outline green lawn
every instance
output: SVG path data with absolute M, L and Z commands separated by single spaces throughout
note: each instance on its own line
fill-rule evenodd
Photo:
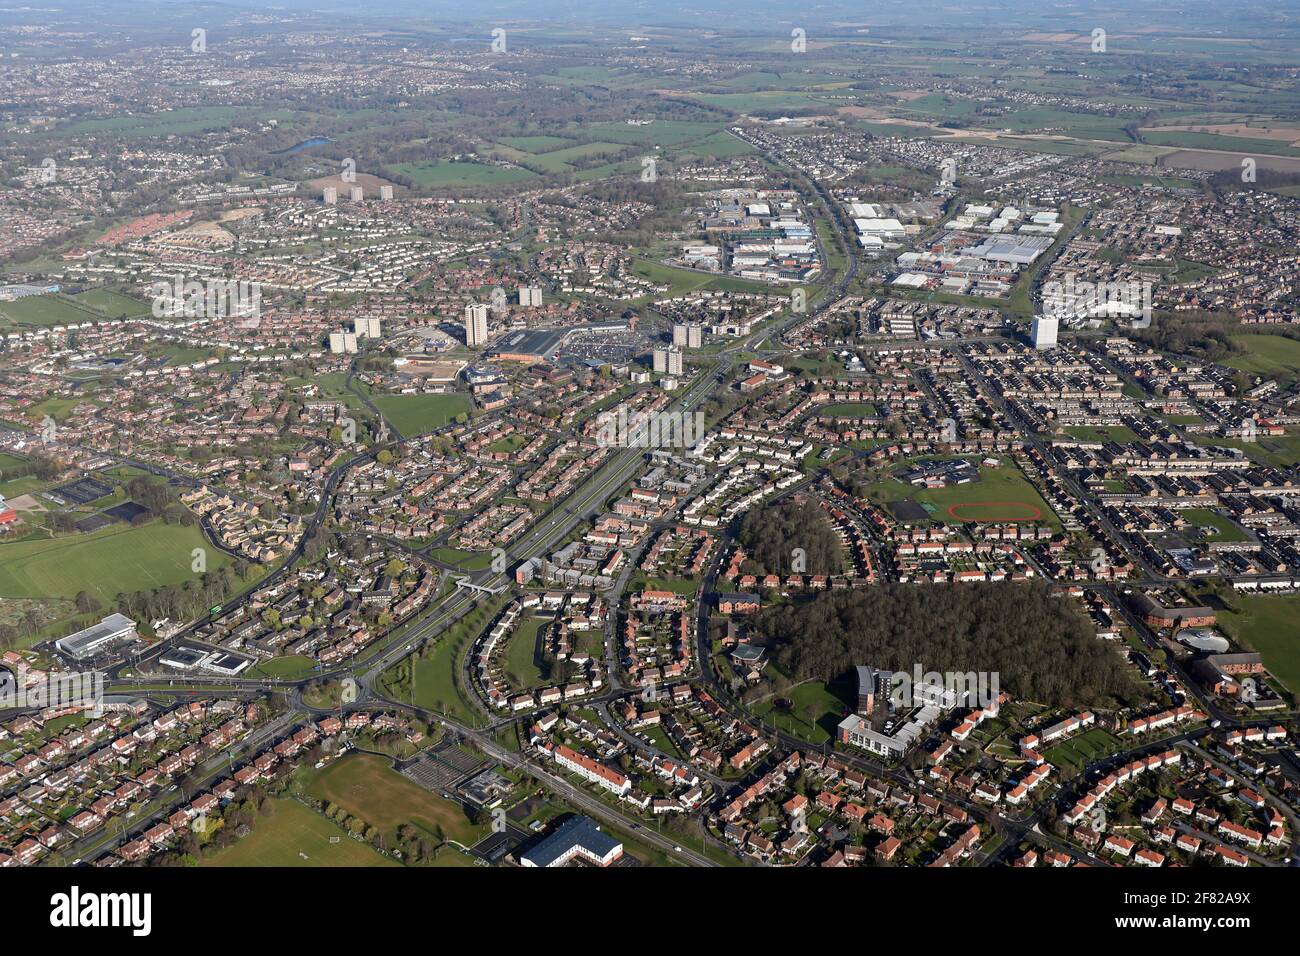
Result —
M 1043 756 L 1049 763 L 1078 768 L 1118 748 L 1120 741 L 1104 728 L 1093 728 L 1085 733 L 1056 745 L 1043 752 Z
M 473 691 L 461 689 L 457 674 L 461 659 L 469 643 L 491 620 L 505 601 L 499 596 L 468 615 L 441 635 L 427 657 L 409 657 L 393 665 L 383 674 L 383 686 L 391 696 L 476 726 L 484 724 L 483 715 L 465 696 Z
M 818 744 L 834 738 L 836 726 L 846 712 L 856 704 L 855 694 L 847 678 L 828 684 L 816 680 L 803 683 L 786 693 L 777 695 L 752 708 L 755 715 L 776 726 L 782 731 Z M 789 700 L 789 708 L 779 708 L 776 704 L 778 699 Z
M 1234 542 L 1248 540 L 1249 536 L 1228 517 L 1207 509 L 1197 509 L 1181 510 L 1181 515 L 1189 522 L 1197 527 L 1216 530 L 1218 534 L 1210 534 L 1211 539 L 1215 541 Z
M 1220 624 L 1238 642 L 1259 652 L 1269 671 L 1293 693 L 1300 692 L 1300 595 L 1234 596 L 1230 600 L 1238 610 L 1219 613 Z
M 472 552 L 443 547 L 436 549 L 428 553 L 431 559 L 453 565 L 467 571 L 480 570 L 490 567 L 492 562 L 492 556 L 490 552 Z
M 1113 441 L 1121 443 L 1130 443 L 1138 441 L 1138 436 L 1133 430 L 1125 426 L 1092 427 L 1088 426 L 1069 426 L 1065 430 L 1067 434 L 1080 441 Z
M 470 411 L 470 399 L 465 393 L 426 395 L 383 395 L 374 397 L 374 402 L 388 421 L 405 436 L 414 436 L 448 424 L 458 415 Z
M 194 579 L 192 550 L 205 547 L 208 572 L 214 571 L 231 562 L 225 554 L 206 542 L 198 526 L 172 525 L 157 521 L 137 527 L 118 524 L 91 534 L 77 534 L 56 539 L 30 540 L 0 545 L 0 596 L 73 598 L 84 589 L 107 605 L 122 591 L 146 590 Z
M 514 684 L 523 689 L 538 687 L 548 683 L 549 677 L 536 663 L 535 652 L 538 632 L 550 622 L 542 619 L 526 618 L 510 637 L 505 652 L 505 669 Z
M 828 404 L 819 410 L 818 414 L 831 417 L 858 418 L 875 417 L 880 413 L 874 404 L 858 402 Z
M 319 771 L 307 770 L 302 773 L 302 784 L 306 791 L 316 798 L 334 803 L 391 837 L 401 824 L 410 824 L 470 847 L 486 834 L 488 825 L 471 823 L 460 804 L 443 798 L 427 790 L 393 770 L 387 758 L 367 753 L 353 753 L 338 759 Z
M 317 663 L 314 659 L 300 655 L 278 657 L 262 662 L 250 670 L 249 675 L 253 677 L 260 676 L 295 679 L 306 676 L 314 672 L 317 667 Z
M 341 827 L 293 799 L 274 799 L 269 815 L 259 816 L 249 836 L 203 860 L 204 867 L 311 867 L 320 866 L 345 867 L 398 866 L 397 862 L 381 855 L 368 845 L 353 840 Z

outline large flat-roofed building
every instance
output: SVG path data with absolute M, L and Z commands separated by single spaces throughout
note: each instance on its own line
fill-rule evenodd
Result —
M 601 830 L 591 818 L 584 816 L 574 816 L 564 822 L 553 832 L 519 857 L 522 867 L 562 867 L 576 858 L 597 866 L 609 866 L 623 855 L 623 844 Z
M 497 345 L 490 353 L 492 357 L 499 360 L 532 363 L 542 361 L 549 361 L 550 357 L 561 344 L 564 334 L 563 330 L 547 329 L 515 330 Z
M 54 642 L 54 646 L 58 651 L 75 660 L 84 660 L 92 658 L 105 650 L 114 643 L 135 639 L 137 635 L 135 622 L 121 614 L 113 613 L 96 624 Z

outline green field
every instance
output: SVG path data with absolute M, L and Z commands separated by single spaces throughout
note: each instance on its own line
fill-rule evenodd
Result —
M 135 527 L 120 524 L 92 533 L 51 539 L 23 541 L 0 545 L 0 596 L 73 598 L 83 589 L 109 605 L 119 592 L 151 589 L 194 579 L 192 550 L 201 547 L 206 549 L 207 570 L 214 571 L 230 562 L 228 555 L 208 544 L 197 526 L 172 525 L 158 521 Z
M 548 682 L 548 676 L 537 663 L 535 653 L 538 632 L 550 622 L 543 619 L 526 618 L 510 637 L 505 652 L 505 669 L 514 684 L 522 689 L 528 689 L 542 686 Z
M 1101 176 L 1100 181 L 1105 183 L 1138 187 L 1150 185 L 1158 187 L 1192 189 L 1200 188 L 1201 184 L 1197 181 L 1173 176 L 1154 175 L 1148 176 L 1128 175 Z
M 1235 355 L 1223 363 L 1233 368 L 1271 378 L 1294 378 L 1300 369 L 1300 341 L 1285 336 L 1262 334 L 1232 336 L 1233 344 L 1245 350 L 1243 354 Z
M 437 548 L 427 554 L 433 560 L 456 566 L 461 569 L 469 571 L 486 569 L 491 566 L 492 557 L 490 552 L 472 552 L 459 550 L 451 548 Z
M 1143 138 L 1149 143 L 1154 145 L 1285 156 L 1300 156 L 1300 152 L 1283 141 L 1197 132 L 1183 130 L 1162 132 L 1148 130 L 1143 133 Z
M 104 315 L 86 307 L 69 297 L 56 293 L 44 295 L 26 297 L 12 301 L 0 303 L 0 319 L 13 324 L 45 327 L 59 325 L 76 324 L 103 319 Z
M 522 135 L 502 138 L 498 142 L 520 151 L 537 154 L 556 149 L 572 144 L 572 140 L 563 137 L 551 135 Z
M 1126 426 L 1110 426 L 1100 427 L 1078 426 L 1071 426 L 1064 429 L 1067 434 L 1080 441 L 1112 441 L 1120 443 L 1130 443 L 1138 441 L 1138 436 L 1134 431 Z
M 255 107 L 210 106 L 206 107 L 190 107 L 147 113 L 75 121 L 60 129 L 61 134 L 80 135 L 89 133 L 130 137 L 147 137 L 192 134 L 212 129 L 224 129 L 242 121 L 276 119 L 282 121 L 292 115 L 284 111 L 271 112 Z
M 872 403 L 850 402 L 825 405 L 819 410 L 819 414 L 825 416 L 849 418 L 865 418 L 879 416 L 879 411 Z
M 497 185 L 514 182 L 532 177 L 533 173 L 523 169 L 509 168 L 482 163 L 434 161 L 419 163 L 404 163 L 393 166 L 394 171 L 409 178 L 420 187 Z
M 1219 620 L 1224 629 L 1240 643 L 1260 653 L 1269 671 L 1293 693 L 1300 692 L 1300 595 L 1246 596 L 1233 596 L 1230 601 L 1238 610 L 1219 613 Z
M 302 772 L 302 783 L 306 791 L 316 798 L 342 806 L 351 814 L 376 827 L 388 837 L 395 833 L 398 826 L 408 824 L 470 847 L 485 835 L 488 827 L 471 823 L 460 805 L 430 792 L 393 770 L 387 758 L 367 753 L 353 753 L 338 759 L 319 771 L 309 770 Z
M 409 437 L 427 432 L 450 423 L 458 414 L 470 412 L 470 398 L 466 394 L 454 393 L 450 394 L 412 395 L 383 395 L 374 397 L 374 402 L 386 419 L 404 436 Z
M 1213 541 L 1232 542 L 1247 541 L 1249 537 L 1244 530 L 1226 516 L 1210 510 L 1197 508 L 1184 510 L 1179 513 L 1189 522 L 1197 527 L 1207 529 L 1214 529 L 1216 533 L 1209 535 Z
M 443 713 L 463 722 L 479 727 L 484 721 L 483 716 L 466 697 L 471 691 L 461 689 L 457 674 L 462 655 L 468 644 L 489 622 L 505 602 L 497 597 L 492 602 L 473 611 L 441 634 L 427 657 L 412 656 L 393 665 L 383 675 L 383 685 L 389 695 L 427 709 Z
M 202 865 L 213 867 L 351 867 L 396 866 L 401 865 L 377 852 L 373 848 L 350 837 L 345 830 L 323 816 L 293 799 L 276 799 L 271 801 L 269 814 L 259 816 L 250 835 L 204 860 Z
M 675 267 L 645 259 L 635 258 L 631 268 L 633 272 L 655 283 L 667 284 L 670 288 L 668 294 L 677 295 L 701 289 L 724 291 L 772 292 L 774 287 L 765 283 L 734 278 L 701 271 Z
M 151 310 L 150 304 L 107 289 L 91 289 L 70 297 L 78 303 L 101 312 L 110 317 L 118 318 L 148 314 Z
M 297 679 L 308 675 L 316 671 L 318 662 L 311 658 L 299 655 L 277 657 L 261 662 L 250 670 L 249 677 L 262 676 L 291 679 Z

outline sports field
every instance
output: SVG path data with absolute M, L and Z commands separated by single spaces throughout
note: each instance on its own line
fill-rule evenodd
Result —
M 146 590 L 194 579 L 192 550 L 205 547 L 208 572 L 229 564 L 230 558 L 207 542 L 197 526 L 172 525 L 157 521 L 136 527 L 118 524 L 96 532 L 52 539 L 22 541 L 0 545 L 0 597 L 40 597 L 71 598 L 84 589 L 107 605 L 122 591 Z
M 868 496 L 877 502 L 886 503 L 909 498 L 923 506 L 929 506 L 933 520 L 967 522 L 1041 522 L 1054 527 L 1059 526 L 1059 519 L 1020 471 L 1009 462 L 1004 462 L 1000 468 L 980 467 L 980 481 L 934 489 L 919 488 L 891 478 L 871 486 Z
M 1239 610 L 1219 613 L 1219 622 L 1228 633 L 1242 644 L 1260 653 L 1268 670 L 1294 694 L 1300 692 L 1300 595 L 1234 596 L 1230 602 Z
M 0 303 L 0 324 L 5 322 L 22 325 L 44 327 L 101 320 L 104 314 L 89 309 L 60 294 L 30 296 L 12 301 Z
M 442 395 L 383 395 L 374 397 L 374 402 L 388 421 L 404 436 L 414 436 L 448 424 L 459 414 L 470 411 L 469 397 L 463 394 Z
M 336 824 L 294 799 L 272 799 L 270 814 L 259 816 L 249 835 L 203 861 L 202 865 L 212 867 L 352 867 L 399 866 L 397 862 L 380 854 L 366 844 L 357 842 Z
M 303 778 L 304 785 L 311 796 L 334 803 L 390 836 L 402 824 L 414 825 L 432 834 L 440 831 L 444 838 L 470 846 L 486 834 L 488 827 L 471 823 L 458 803 L 444 799 L 409 780 L 391 768 L 387 758 L 367 753 L 353 753 L 339 759 L 319 771 L 305 771 Z

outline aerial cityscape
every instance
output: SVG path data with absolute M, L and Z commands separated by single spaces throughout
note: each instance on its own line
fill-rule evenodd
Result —
M 57 1 L 0 15 L 0 869 L 417 868 L 1199 869 L 1213 876 L 1296 865 L 1300 799 L 1300 19 L 1295 4 L 932 4 L 616 3 L 590 13 L 565 2 L 209 4 Z

